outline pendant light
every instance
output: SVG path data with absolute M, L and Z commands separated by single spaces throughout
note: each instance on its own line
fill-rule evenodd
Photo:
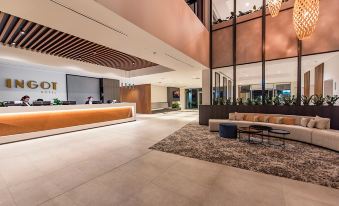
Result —
M 274 17 L 278 16 L 279 13 L 281 8 L 282 2 L 282 0 L 268 0 L 268 6 L 271 16 Z
M 299 40 L 303 40 L 308 37 L 311 36 L 314 31 L 315 31 L 316 25 L 319 19 L 320 1 L 321 0 L 295 0 L 293 15 L 294 28 L 296 32 L 297 36 Z

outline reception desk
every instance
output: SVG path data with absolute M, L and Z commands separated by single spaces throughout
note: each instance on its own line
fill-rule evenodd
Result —
M 117 104 L 78 105 L 39 106 L 33 107 L 4 107 L 0 108 L 0 144 L 35 138 L 58 134 L 75 131 L 121 123 L 132 121 L 135 121 L 136 107 L 135 103 L 119 103 Z

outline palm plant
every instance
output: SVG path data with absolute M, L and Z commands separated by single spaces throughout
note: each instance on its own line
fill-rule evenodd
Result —
M 281 98 L 279 96 L 275 96 L 272 101 L 275 107 L 276 106 L 280 106 L 281 104 Z
M 237 101 L 238 106 L 239 105 L 243 105 L 244 103 L 242 98 L 238 98 Z
M 302 102 L 304 106 L 306 106 L 310 105 L 311 100 L 313 99 L 313 95 L 309 97 L 304 95 L 304 96 L 301 97 L 301 102 Z
M 339 99 L 339 96 L 338 95 L 332 96 L 327 95 L 326 98 L 326 103 L 330 106 L 334 106 Z
M 322 106 L 324 103 L 325 102 L 325 98 L 321 95 L 313 95 L 312 102 L 315 106 Z
M 227 105 L 231 105 L 232 103 L 231 98 L 230 97 L 226 99 L 225 104 Z
M 246 101 L 246 105 L 253 105 L 252 99 L 250 98 L 249 97 Z

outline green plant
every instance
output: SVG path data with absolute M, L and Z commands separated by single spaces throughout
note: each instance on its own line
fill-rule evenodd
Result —
M 268 105 L 272 105 L 273 104 L 272 100 L 273 99 L 268 96 L 266 96 L 265 99 L 265 104 Z
M 339 96 L 338 95 L 332 96 L 327 95 L 326 98 L 326 103 L 330 106 L 331 106 L 335 105 L 338 100 L 339 100 Z
M 290 106 L 292 103 L 292 98 L 289 96 L 284 96 L 282 99 L 283 105 L 286 106 Z
M 62 105 L 62 101 L 57 98 L 53 99 L 53 105 Z
M 227 98 L 225 102 L 225 105 L 231 105 L 232 103 L 231 98 Z
M 238 98 L 237 101 L 238 106 L 239 105 L 243 105 L 244 103 L 242 98 Z
M 310 103 L 313 97 L 313 95 L 309 97 L 304 95 L 304 96 L 301 97 L 301 102 L 304 103 L 302 104 L 306 106 L 310 105 Z
M 225 102 L 223 98 L 219 97 L 217 103 L 219 105 L 225 105 Z
M 325 98 L 321 95 L 313 95 L 312 102 L 315 106 L 322 106 L 324 103 L 325 102 Z
M 180 109 L 180 103 L 178 102 L 173 102 L 172 104 L 172 108 L 175 109 Z
M 0 102 L 0 107 L 5 107 L 6 106 L 4 102 Z
M 253 104 L 256 105 L 261 105 L 262 101 L 262 99 L 263 98 L 259 97 L 255 99 L 254 98 Z
M 281 99 L 279 96 L 275 96 L 272 101 L 275 107 L 276 106 L 280 106 L 282 104 Z
M 246 105 L 253 105 L 252 99 L 251 98 L 247 98 L 246 103 Z
M 291 101 L 292 99 L 292 105 L 295 106 L 297 105 L 298 101 L 296 100 L 298 100 L 296 96 L 294 95 L 293 94 Z

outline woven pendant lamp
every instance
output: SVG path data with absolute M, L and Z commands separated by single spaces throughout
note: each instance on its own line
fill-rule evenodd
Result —
M 278 16 L 279 13 L 281 8 L 282 2 L 282 0 L 268 0 L 268 6 L 271 16 L 274 17 Z
M 296 0 L 294 5 L 293 16 L 294 28 L 296 32 L 297 36 L 299 40 L 302 40 L 312 35 L 313 32 L 315 31 L 316 25 L 319 19 L 320 0 Z

